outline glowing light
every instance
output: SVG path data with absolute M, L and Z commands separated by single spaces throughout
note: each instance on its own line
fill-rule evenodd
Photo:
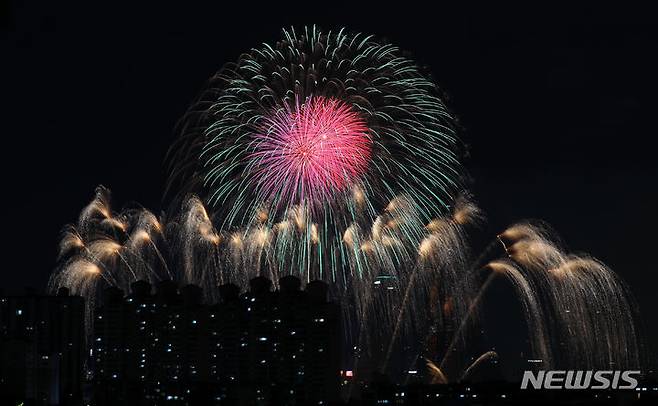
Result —
M 101 271 L 99 267 L 96 265 L 92 263 L 89 263 L 85 265 L 84 271 L 90 274 L 100 274 Z
M 422 240 L 421 244 L 420 244 L 418 249 L 418 253 L 421 258 L 426 258 L 432 254 L 435 248 L 436 241 L 436 237 L 430 236 Z
M 135 240 L 140 241 L 146 241 L 150 240 L 151 237 L 150 236 L 145 230 L 139 230 L 134 236 Z
M 242 247 L 243 243 L 243 239 L 241 235 L 240 234 L 236 232 L 231 236 L 231 244 L 235 247 Z

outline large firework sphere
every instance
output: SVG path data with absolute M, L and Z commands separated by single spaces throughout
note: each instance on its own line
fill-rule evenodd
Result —
M 325 269 L 330 269 L 333 280 L 345 257 L 345 238 L 352 240 L 379 216 L 395 210 L 407 210 L 406 216 L 415 220 L 401 225 L 409 240 L 421 241 L 423 225 L 446 211 L 459 189 L 460 169 L 456 151 L 458 146 L 453 119 L 441 98 L 439 88 L 394 45 L 378 42 L 371 36 L 348 33 L 344 30 L 326 33 L 307 27 L 300 31 L 284 30 L 282 39 L 273 46 L 265 44 L 242 55 L 237 62 L 226 65 L 214 76 L 179 124 L 179 137 L 171 148 L 169 160 L 171 174 L 167 193 L 177 205 L 190 192 L 199 195 L 209 207 L 215 223 L 223 234 L 265 225 L 272 227 L 294 217 L 302 237 L 295 240 L 314 244 L 314 260 L 310 253 L 295 261 L 302 272 L 326 279 Z

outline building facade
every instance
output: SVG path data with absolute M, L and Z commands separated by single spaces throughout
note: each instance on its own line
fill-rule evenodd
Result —
M 20 296 L 8 296 L 0 298 L 0 404 L 77 405 L 82 403 L 82 391 L 85 338 L 84 324 L 85 308 L 83 299 L 78 296 L 69 296 L 67 290 L 62 287 L 56 296 L 47 296 L 30 293 Z
M 95 404 L 110 404 L 141 399 L 144 404 L 282 404 L 327 404 L 339 397 L 340 325 L 340 308 L 327 300 L 327 286 L 322 282 L 309 282 L 302 291 L 300 279 L 292 277 L 283 277 L 274 291 L 268 278 L 260 277 L 251 280 L 249 292 L 241 293 L 237 285 L 220 286 L 221 303 L 207 304 L 201 302 L 202 294 L 200 287 L 189 285 L 179 288 L 171 281 L 160 282 L 154 289 L 146 282 L 135 282 L 128 297 L 114 287 L 107 289 L 94 317 L 94 333 L 90 353 L 95 385 Z

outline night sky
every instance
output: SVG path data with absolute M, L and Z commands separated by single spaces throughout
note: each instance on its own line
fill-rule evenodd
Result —
M 165 175 L 162 160 L 173 136 L 172 127 L 205 82 L 221 65 L 261 42 L 275 42 L 282 26 L 316 23 L 326 29 L 346 26 L 353 30 L 374 33 L 399 45 L 427 68 L 449 97 L 448 104 L 459 118 L 471 153 L 464 163 L 473 179 L 471 190 L 489 219 L 475 240 L 476 250 L 512 222 L 529 218 L 544 219 L 556 229 L 572 252 L 588 252 L 605 262 L 627 281 L 639 302 L 652 342 L 658 342 L 656 245 L 658 226 L 658 165 L 656 159 L 656 37 L 646 12 L 491 9 L 425 9 L 404 1 L 394 8 L 383 3 L 358 9 L 325 2 L 308 2 L 302 7 L 286 1 L 269 10 L 244 1 L 243 9 L 216 7 L 154 8 L 109 2 L 56 8 L 58 1 L 44 4 L 3 5 L 0 66 L 2 110 L 1 116 L 3 260 L 1 286 L 10 292 L 28 286 L 43 288 L 54 265 L 59 230 L 92 198 L 95 185 L 102 184 L 112 189 L 116 208 L 134 200 L 158 212 Z

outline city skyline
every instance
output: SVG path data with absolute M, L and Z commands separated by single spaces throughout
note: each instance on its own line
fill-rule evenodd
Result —
M 215 303 L 203 302 L 200 287 L 193 285 L 179 286 L 167 280 L 151 285 L 144 281 L 133 282 L 127 292 L 108 286 L 100 298 L 88 334 L 83 332 L 84 306 L 82 297 L 70 296 L 67 288 L 61 288 L 56 295 L 46 296 L 29 291 L 26 295 L 0 297 L 0 338 L 2 361 L 0 372 L 0 399 L 18 402 L 23 399 L 42 404 L 77 405 L 84 399 L 94 405 L 109 405 L 132 400 L 147 405 L 164 403 L 171 404 L 342 404 L 341 399 L 364 405 L 388 403 L 404 405 L 435 404 L 439 400 L 499 404 L 523 404 L 527 402 L 555 402 L 579 400 L 583 404 L 606 404 L 612 399 L 625 402 L 655 399 L 658 388 L 654 380 L 638 371 L 634 372 L 640 380 L 636 390 L 553 392 L 537 389 L 526 391 L 518 388 L 519 379 L 504 380 L 495 355 L 482 354 L 459 380 L 451 383 L 436 380 L 432 367 L 425 371 L 421 366 L 410 366 L 405 383 L 396 383 L 365 364 L 356 370 L 345 370 L 339 352 L 347 350 L 341 337 L 338 305 L 327 300 L 328 285 L 318 281 L 309 283 L 303 291 L 298 277 L 286 276 L 278 281 L 278 289 L 272 291 L 272 282 L 264 277 L 253 278 L 244 293 L 234 284 L 222 285 L 220 299 Z M 529 359 L 526 368 L 534 369 L 541 360 Z M 565 382 L 574 384 L 569 371 Z M 540 377 L 547 371 L 539 369 Z

